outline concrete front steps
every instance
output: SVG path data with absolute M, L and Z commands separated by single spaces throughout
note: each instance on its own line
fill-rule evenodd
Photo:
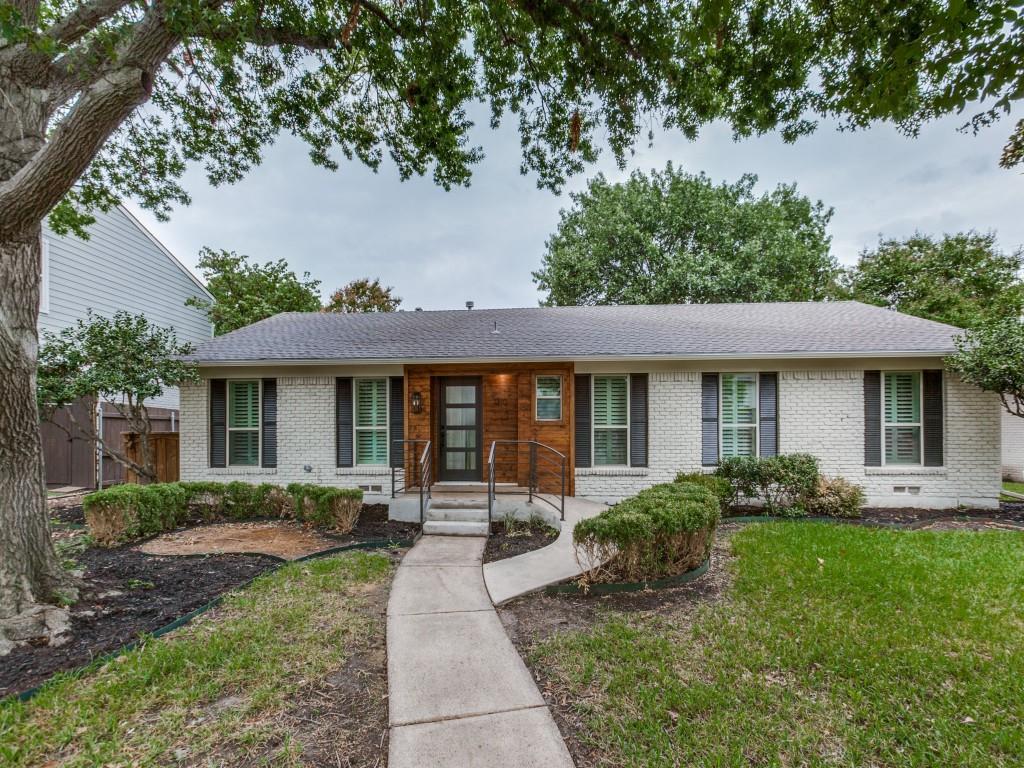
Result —
M 439 495 L 431 499 L 423 526 L 423 535 L 472 536 L 488 536 L 488 513 L 486 496 L 482 499 L 476 496 L 457 497 L 449 498 Z

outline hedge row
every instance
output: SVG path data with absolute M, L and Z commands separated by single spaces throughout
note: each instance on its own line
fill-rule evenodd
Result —
M 584 580 L 611 582 L 633 582 L 650 581 L 685 572 L 697 567 L 708 557 L 713 541 L 714 532 L 720 517 L 720 503 L 718 497 L 705 486 L 691 483 L 667 483 L 649 488 L 595 516 L 577 524 L 573 534 L 578 559 L 588 570 Z
M 344 534 L 350 532 L 357 521 L 363 498 L 362 490 L 334 488 L 294 483 L 285 487 L 267 483 L 255 485 L 237 481 L 228 483 L 206 482 L 181 482 L 144 485 L 125 484 L 88 494 L 83 501 L 86 523 L 93 538 L 100 546 L 112 546 L 142 539 L 190 524 L 263 518 L 295 519 Z

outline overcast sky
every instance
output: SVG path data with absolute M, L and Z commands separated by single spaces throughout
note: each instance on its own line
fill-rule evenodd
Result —
M 387 161 L 376 174 L 357 163 L 344 163 L 335 174 L 311 165 L 301 144 L 287 137 L 266 151 L 264 163 L 237 186 L 211 188 L 198 168 L 185 179 L 194 204 L 174 212 L 170 222 L 158 222 L 148 212 L 129 206 L 176 256 L 193 269 L 202 246 L 235 250 L 261 262 L 285 258 L 296 272 L 308 271 L 322 282 L 323 295 L 358 276 L 379 277 L 403 298 L 403 308 L 460 308 L 470 298 L 480 307 L 533 306 L 541 298 L 531 278 L 568 197 L 536 189 L 535 178 L 519 174 L 520 148 L 514 120 L 492 133 L 482 118 L 473 139 L 485 149 L 486 159 L 476 167 L 471 187 L 444 192 L 427 177 L 403 182 Z M 1000 245 L 1007 250 L 1024 244 L 1024 173 L 999 169 L 998 156 L 1012 124 L 1008 119 L 976 136 L 956 132 L 963 119 L 951 118 L 927 125 L 917 139 L 908 139 L 887 125 L 851 134 L 824 123 L 815 134 L 788 145 L 774 135 L 734 143 L 726 126 L 711 126 L 693 143 L 676 134 L 660 134 L 653 148 L 639 146 L 626 171 L 621 173 L 607 154 L 584 175 L 571 180 L 566 191 L 577 190 L 598 170 L 617 180 L 635 169 L 663 168 L 667 160 L 690 172 L 705 171 L 716 182 L 736 180 L 745 171 L 759 175 L 759 192 L 794 181 L 800 192 L 836 209 L 830 228 L 833 252 L 841 262 L 851 263 L 863 247 L 875 245 L 880 235 L 900 237 L 919 231 L 934 234 L 970 229 L 997 231 Z

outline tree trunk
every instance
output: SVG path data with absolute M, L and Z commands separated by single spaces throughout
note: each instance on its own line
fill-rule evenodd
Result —
M 67 630 L 67 612 L 54 606 L 60 597 L 73 596 L 72 580 L 56 556 L 50 533 L 36 397 L 36 374 L 38 343 L 37 325 L 41 271 L 41 228 L 38 224 L 0 242 L 0 410 L 0 656 L 9 651 L 15 643 L 42 636 L 51 637 Z M 42 144 L 47 116 L 37 96 L 29 89 L 9 88 L 5 94 L 13 103 L 14 109 L 3 108 L 0 120 L 0 182 L 17 172 L 19 158 L 27 158 Z

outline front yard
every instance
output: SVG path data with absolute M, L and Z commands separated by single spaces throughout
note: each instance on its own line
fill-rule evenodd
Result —
M 900 532 L 830 524 L 767 523 L 723 529 L 713 562 L 720 581 L 670 591 L 609 598 L 527 598 L 507 609 L 505 618 L 555 711 L 579 765 L 668 766 L 691 765 L 982 766 L 1019 765 L 1024 749 L 1024 538 L 1017 532 Z
M 229 596 L 221 606 L 167 637 L 151 641 L 80 676 L 56 676 L 37 697 L 23 704 L 10 699 L 0 703 L 0 764 L 5 766 L 240 765 L 337 765 L 385 763 L 387 715 L 383 615 L 392 568 L 390 556 L 355 552 L 306 562 L 289 564 Z

